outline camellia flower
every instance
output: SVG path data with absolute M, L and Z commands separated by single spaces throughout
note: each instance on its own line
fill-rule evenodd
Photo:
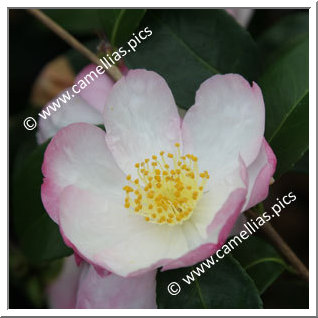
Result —
M 79 308 L 96 308 L 113 309 L 118 308 L 122 309 L 127 308 L 157 308 L 156 301 L 156 270 L 150 271 L 137 277 L 128 278 L 124 278 L 107 271 L 103 271 L 103 275 L 99 275 L 93 266 L 84 261 L 78 259 L 77 265 L 73 255 L 65 259 L 62 270 L 58 277 L 49 287 L 47 291 L 48 301 L 50 308 L 60 309 Z M 37 133 L 37 137 L 38 143 L 42 143 L 54 135 L 62 128 L 72 123 L 83 122 L 94 124 L 103 124 L 103 118 L 102 114 L 103 106 L 114 83 L 106 74 L 102 74 L 92 84 L 88 86 L 77 95 L 46 119 L 40 117 L 39 122 L 39 129 Z M 79 73 L 75 79 L 75 83 L 82 79 L 83 77 L 96 69 L 96 65 L 90 64 Z M 45 106 L 44 109 L 54 101 L 57 97 Z M 127 70 L 122 68 L 123 74 L 127 73 Z M 71 91 L 71 86 L 67 90 Z
M 156 308 L 156 271 L 151 271 L 136 277 L 124 278 L 108 272 L 102 277 L 98 275 L 93 266 L 83 262 L 78 266 L 75 261 L 74 256 L 68 256 L 65 260 L 62 272 L 55 282 L 48 287 L 48 300 L 50 308 L 57 309 L 64 309 L 81 308 L 90 309 L 106 308 L 114 309 L 137 308 L 149 309 Z
M 51 115 L 46 118 L 39 117 L 37 137 L 37 140 L 40 144 L 52 137 L 62 128 L 72 123 L 84 122 L 94 124 L 102 124 L 103 120 L 102 116 L 103 106 L 114 83 L 112 79 L 105 74 L 101 74 L 98 78 L 95 78 L 93 82 L 67 102 L 67 104 L 60 103 L 61 107 L 55 112 L 50 109 Z M 90 64 L 84 68 L 76 77 L 74 83 L 76 83 L 86 75 L 93 71 L 96 71 L 96 65 Z M 71 92 L 71 86 L 65 90 L 57 97 L 50 101 L 43 109 L 46 110 L 48 106 L 66 91 Z
M 264 104 L 260 88 L 254 82 L 252 87 L 244 78 L 237 74 L 217 75 L 206 80 L 197 91 L 195 102 L 181 121 L 171 92 L 164 79 L 154 72 L 143 70 L 132 70 L 115 84 L 109 94 L 103 112 L 106 131 L 88 123 L 75 123 L 61 129 L 52 140 L 46 150 L 42 169 L 44 177 L 42 188 L 42 201 L 49 215 L 59 226 L 66 244 L 74 249 L 76 255 L 93 265 L 101 273 L 111 272 L 124 277 L 139 275 L 160 267 L 164 270 L 192 265 L 209 256 L 222 246 L 240 213 L 264 199 L 267 195 L 270 181 L 276 167 L 276 158 L 263 136 L 265 115 Z
M 52 116 L 46 116 L 46 119 L 39 117 L 38 125 L 37 140 L 39 144 L 43 143 L 53 136 L 62 128 L 72 123 L 83 122 L 98 125 L 103 123 L 103 109 L 109 94 L 115 82 L 105 73 L 103 74 L 98 74 L 98 77 L 93 76 L 90 83 L 76 95 L 64 104 L 60 102 L 60 106 L 55 113 L 50 107 L 49 110 Z M 96 64 L 89 64 L 81 70 L 75 79 L 73 84 L 83 80 L 83 78 L 92 72 L 96 72 Z M 47 103 L 43 109 L 47 111 L 47 108 L 67 91 L 71 94 L 73 94 L 72 85 L 64 90 L 56 97 L 48 103 Z M 122 64 L 120 69 L 123 74 L 127 74 L 128 70 L 126 66 Z M 37 80 L 37 82 L 42 79 L 41 78 Z

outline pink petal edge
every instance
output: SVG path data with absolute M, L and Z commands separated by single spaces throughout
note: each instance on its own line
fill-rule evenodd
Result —
M 277 161 L 276 157 L 273 151 L 267 142 L 264 137 L 263 142 L 263 146 L 264 146 L 267 158 L 267 164 L 260 170 L 254 183 L 252 191 L 247 205 L 244 210 L 246 210 L 252 207 L 261 202 L 268 196 L 270 181 L 276 169 Z
M 93 64 L 89 64 L 81 70 L 78 74 L 75 79 L 75 85 L 86 76 L 93 72 L 99 77 L 97 78 L 92 74 L 93 82 L 90 78 L 90 83 L 85 88 L 81 90 L 79 94 L 85 101 L 96 109 L 101 113 L 102 113 L 107 100 L 108 95 L 110 92 L 115 82 L 105 73 L 99 74 L 96 70 L 97 65 Z

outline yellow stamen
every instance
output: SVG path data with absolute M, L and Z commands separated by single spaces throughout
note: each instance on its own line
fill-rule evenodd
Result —
M 145 221 L 157 224 L 173 226 L 180 224 L 189 219 L 193 213 L 198 202 L 203 194 L 203 190 L 207 182 L 210 177 L 207 171 L 199 172 L 198 158 L 192 154 L 181 155 L 180 143 L 175 143 L 176 153 L 168 153 L 164 157 L 165 151 L 159 151 L 160 156 L 152 155 L 150 159 L 146 158 L 143 162 L 134 164 L 137 171 L 138 178 L 132 180 L 131 175 L 127 175 L 126 180 L 130 183 L 122 188 L 126 192 L 124 207 L 131 210 L 136 214 L 144 217 Z

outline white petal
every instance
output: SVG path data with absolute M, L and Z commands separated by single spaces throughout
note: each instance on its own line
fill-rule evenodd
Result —
M 116 83 L 109 95 L 104 112 L 104 117 L 107 134 L 106 138 L 107 143 L 120 167 L 127 173 L 135 173 L 134 164 L 154 154 L 158 155 L 161 150 L 170 151 L 175 150 L 174 145 L 176 142 L 180 142 L 181 135 L 180 126 L 180 118 L 171 92 L 164 79 L 154 72 L 143 70 L 130 70 L 128 74 Z
M 184 148 L 184 153 L 192 153 L 199 158 L 200 170 L 207 170 L 212 178 L 220 179 L 236 167 L 238 157 L 240 154 L 247 167 L 255 160 L 261 146 L 264 130 L 264 121 L 265 119 L 263 97 L 259 88 L 256 83 L 251 87 L 247 81 L 239 75 L 233 74 L 216 75 L 207 80 L 202 84 L 197 92 L 195 104 L 186 114 L 183 123 L 182 128 Z
M 89 189 L 96 192 L 110 196 L 118 196 L 123 192 L 121 189 L 125 181 L 125 175 L 116 164 L 105 142 L 105 132 L 101 129 L 95 126 L 88 124 L 80 123 L 78 124 L 72 124 L 60 130 L 52 140 L 45 151 L 44 160 L 42 167 L 42 172 L 44 176 L 44 182 L 42 186 L 42 201 L 48 213 L 54 221 L 58 221 L 60 195 L 66 186 L 74 184 L 83 189 Z
M 60 223 L 62 232 L 70 246 L 92 263 L 122 276 L 133 276 L 158 267 L 163 266 L 208 242 L 218 242 L 219 234 L 224 228 L 229 231 L 233 225 L 236 217 L 235 213 L 240 212 L 245 199 L 246 191 L 246 186 L 239 175 L 238 179 L 229 178 L 214 188 L 207 197 L 207 202 L 200 204 L 193 214 L 193 219 L 176 226 L 163 225 L 148 223 L 140 216 L 124 208 L 124 196 L 118 202 L 116 198 L 94 194 L 71 186 L 63 191 L 61 201 Z M 239 196 L 232 196 L 239 190 Z M 226 223 L 231 217 L 231 221 Z M 213 227 L 209 231 L 209 226 Z
M 38 125 L 38 130 L 36 135 L 39 145 L 55 135 L 60 129 L 70 124 L 82 122 L 94 124 L 103 124 L 103 119 L 101 113 L 88 104 L 79 96 L 75 96 L 65 104 L 60 102 L 61 107 L 56 109 L 56 111 L 46 108 L 60 96 L 65 92 L 63 92 L 55 99 L 51 101 L 43 108 L 46 112 L 50 111 L 51 116 L 47 116 L 45 120 L 39 116 Z M 71 87 L 67 89 L 71 92 Z
M 82 271 L 79 281 L 76 308 L 95 309 L 149 309 L 153 309 L 157 308 L 156 303 L 156 270 L 151 271 L 136 277 L 126 278 L 110 273 L 104 277 L 99 276 L 93 267 L 87 264 L 83 264 L 81 271 Z
M 277 163 L 275 155 L 265 139 L 264 139 L 260 151 L 257 157 L 253 163 L 248 167 L 248 171 L 249 185 L 246 203 L 242 211 L 244 211 L 254 206 L 265 199 L 268 194 L 270 182 L 276 168 L 276 163 Z
M 79 267 L 77 266 L 73 255 L 72 255 L 64 259 L 63 267 L 61 272 L 56 280 L 49 286 L 48 291 L 48 297 L 49 307 L 53 309 L 70 309 L 75 308 L 77 291 L 78 285 L 78 280 L 80 276 L 81 271 Z

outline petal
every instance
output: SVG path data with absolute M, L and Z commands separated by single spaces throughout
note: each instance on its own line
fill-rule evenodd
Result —
M 184 145 L 184 153 L 194 153 L 199 159 L 201 170 L 208 170 L 212 178 L 219 179 L 235 168 L 238 156 L 241 155 L 247 167 L 255 160 L 261 146 L 264 130 L 264 103 L 260 89 L 255 82 L 251 88 L 249 84 L 244 78 L 239 75 L 233 74 L 215 75 L 204 82 L 197 91 L 195 105 L 191 107 L 185 116 L 182 127 L 182 133 Z
M 56 108 L 56 112 L 49 108 L 47 108 L 52 102 L 56 102 L 58 97 L 51 101 L 43 108 L 46 112 L 50 111 L 51 116 L 47 116 L 46 119 L 39 116 L 38 126 L 38 130 L 36 136 L 39 144 L 43 143 L 47 140 L 52 137 L 62 128 L 70 124 L 75 123 L 84 122 L 94 124 L 102 124 L 103 120 L 100 112 L 99 112 L 86 103 L 80 96 L 75 96 L 67 102 L 67 104 L 60 103 L 61 107 L 60 108 Z M 62 96 L 65 91 L 64 91 L 58 96 Z M 70 91 L 71 87 L 66 90 Z
M 76 252 L 90 262 L 121 276 L 134 276 L 167 264 L 183 256 L 208 242 L 218 243 L 218 235 L 222 240 L 230 230 L 244 202 L 247 190 L 241 179 L 234 182 L 227 179 L 223 185 L 218 185 L 202 204 L 205 208 L 194 211 L 194 215 L 199 214 L 192 220 L 176 226 L 159 225 L 146 222 L 142 217 L 124 208 L 124 194 L 120 201 L 113 197 L 109 197 L 71 186 L 67 187 L 62 193 L 60 211 L 60 224 L 65 241 L 70 246 L 74 248 Z M 206 231 L 210 225 L 211 231 Z
M 263 141 L 262 146 L 258 155 L 254 162 L 248 167 L 249 186 L 247 198 L 246 203 L 242 211 L 244 211 L 254 206 L 265 199 L 268 194 L 270 182 L 273 175 L 275 171 L 277 161 L 275 155 L 267 142 L 264 137 Z
M 93 267 L 87 264 L 83 264 L 82 272 L 80 277 L 77 298 L 76 308 L 95 309 L 150 309 L 157 308 L 156 303 L 156 270 L 148 272 L 140 276 L 129 278 L 125 278 L 111 273 L 105 277 L 102 277 L 98 275 Z
M 233 227 L 229 236 L 232 236 L 239 235 L 241 231 L 247 229 L 244 226 L 244 225 L 247 221 L 247 219 L 244 214 L 240 214 L 237 219 Z M 246 205 L 246 202 L 245 203 Z
M 116 164 L 105 142 L 105 132 L 100 128 L 83 123 L 72 124 L 60 130 L 52 140 L 45 151 L 44 159 L 42 167 L 42 172 L 44 176 L 44 180 L 41 191 L 42 201 L 46 210 L 54 221 L 58 222 L 60 194 L 65 187 L 72 184 L 76 184 L 80 188 L 90 189 L 92 191 L 113 196 L 118 196 L 118 192 L 122 192 L 121 188 L 125 181 L 125 176 Z
M 163 271 L 177 268 L 182 267 L 186 267 L 191 266 L 207 258 L 212 255 L 223 245 L 230 233 L 237 219 L 244 204 L 246 195 L 246 191 L 243 189 L 238 189 L 233 192 L 225 203 L 220 211 L 218 211 L 216 222 L 212 222 L 210 226 L 209 232 L 209 236 L 205 243 L 174 261 L 169 263 L 162 268 Z
M 48 299 L 49 307 L 53 309 L 70 309 L 75 308 L 76 303 L 76 299 L 78 284 L 78 280 L 80 276 L 80 269 L 81 268 L 77 267 L 73 254 L 64 260 L 62 271 L 58 277 L 49 287 L 47 292 L 48 294 Z
M 98 66 L 94 64 L 90 64 L 83 69 L 76 77 L 75 81 L 79 87 L 82 82 L 78 83 L 81 80 L 88 84 L 85 88 L 81 90 L 79 94 L 87 103 L 95 108 L 98 112 L 102 113 L 104 108 L 106 104 L 106 101 L 111 90 L 114 84 L 113 80 L 105 73 L 100 75 L 96 70 Z
M 73 186 L 69 186 L 63 192 L 61 197 L 60 212 L 60 221 L 61 231 L 64 237 L 64 241 L 88 262 L 122 276 L 136 275 L 155 267 L 150 267 L 157 262 L 166 257 L 181 256 L 188 248 L 187 241 L 183 234 L 181 227 L 160 226 L 146 222 L 143 217 L 136 215 L 124 208 L 124 192 L 121 200 L 117 200 L 113 197 L 109 197 L 77 188 Z M 174 246 L 170 245 L 173 240 Z
M 141 161 L 154 154 L 158 154 L 161 150 L 170 151 L 174 150 L 174 144 L 180 141 L 181 136 L 180 127 L 180 119 L 174 99 L 171 92 L 164 79 L 154 72 L 143 70 L 130 70 L 127 75 L 118 81 L 114 86 L 108 98 L 104 112 L 104 119 L 107 132 L 106 141 L 120 167 L 127 173 L 134 173 L 133 164 Z
M 251 19 L 254 12 L 254 9 L 240 8 L 232 8 L 230 9 L 226 9 L 227 13 L 228 13 L 234 17 L 234 18 L 241 26 L 246 28 L 248 25 Z
M 224 178 L 222 182 L 216 183 L 211 187 L 208 193 L 204 195 L 191 219 L 191 221 L 200 233 L 206 232 L 205 240 L 195 249 L 184 255 L 180 258 L 164 266 L 162 270 L 168 270 L 181 267 L 190 266 L 210 256 L 225 242 L 236 221 L 245 202 L 247 191 L 247 178 L 246 169 L 242 161 L 240 167 L 233 173 Z

